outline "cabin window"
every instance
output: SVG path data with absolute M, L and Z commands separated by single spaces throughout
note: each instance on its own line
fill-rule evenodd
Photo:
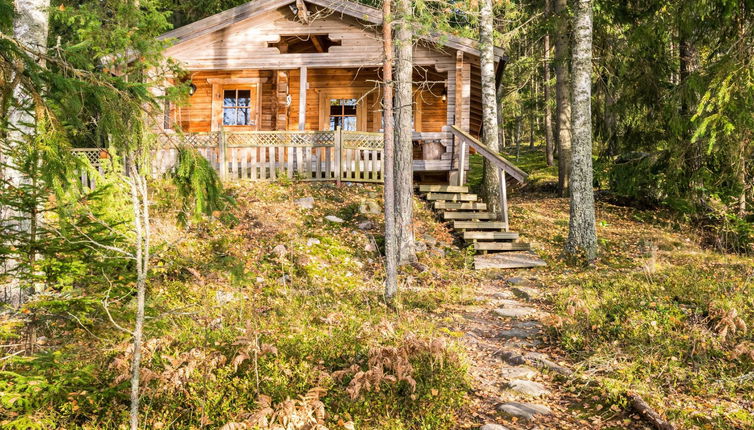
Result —
M 234 89 L 232 90 L 224 90 L 223 95 L 223 125 L 228 126 L 245 126 L 254 125 L 251 119 L 251 90 Z
M 351 131 L 355 131 L 357 128 L 357 104 L 358 100 L 355 98 L 349 98 L 347 99 L 330 99 L 329 126 L 329 130 L 336 130 L 339 126 L 342 130 Z

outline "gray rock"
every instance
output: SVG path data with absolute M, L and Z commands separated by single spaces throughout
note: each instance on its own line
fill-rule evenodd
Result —
M 509 382 L 508 387 L 512 390 L 525 395 L 533 397 L 540 397 L 545 396 L 550 394 L 550 391 L 545 388 L 545 386 L 540 383 L 527 380 L 517 379 Z
M 365 245 L 364 250 L 367 252 L 375 252 L 377 249 L 374 244 L 370 241 Z
M 314 198 L 312 197 L 306 197 L 295 200 L 294 202 L 297 206 L 303 209 L 312 209 L 314 206 Z
M 287 274 L 284 275 L 277 279 L 277 282 L 280 284 L 286 284 L 290 282 L 291 281 L 291 277 Z
M 541 292 L 535 288 L 523 286 L 513 287 L 512 290 L 513 294 L 518 297 L 527 300 L 533 300 L 537 299 L 541 296 Z
M 527 366 L 518 366 L 512 367 L 506 366 L 501 369 L 501 376 L 508 380 L 527 380 L 536 377 L 538 373 L 536 370 L 531 368 Z
M 539 366 L 564 376 L 569 376 L 573 374 L 573 370 L 560 365 L 549 359 L 547 355 L 540 353 L 533 352 L 529 352 L 524 355 L 524 359 L 531 361 L 535 365 Z
M 367 201 L 362 203 L 359 207 L 360 214 L 381 214 L 382 210 L 379 204 L 371 200 L 367 200 Z
M 520 277 L 512 277 L 514 278 L 510 278 L 506 279 L 506 281 L 509 285 L 516 286 L 527 285 L 527 286 L 531 284 L 531 283 L 532 282 L 527 279 Z
M 439 247 L 434 247 L 430 249 L 430 254 L 437 257 L 443 257 L 446 255 L 446 251 L 443 248 Z
M 278 244 L 280 245 L 275 246 L 272 251 L 276 256 L 281 258 L 283 257 L 287 254 L 287 250 L 285 246 L 282 244 Z
M 416 241 L 415 244 L 415 251 L 418 252 L 424 252 L 428 250 L 426 243 L 425 243 L 421 241 Z
M 333 223 L 342 223 L 346 222 L 342 219 L 336 216 L 332 215 L 329 215 L 325 217 L 325 221 L 326 220 Z
M 514 366 L 526 364 L 526 360 L 523 355 L 519 352 L 514 350 L 502 350 L 499 354 L 500 358 L 507 363 Z
M 507 428 L 501 425 L 495 424 L 486 424 L 482 426 L 481 426 L 479 430 L 508 430 Z
M 366 220 L 368 221 L 363 221 L 357 224 L 357 227 L 361 230 L 369 230 L 375 228 L 375 224 L 371 221 L 370 221 Z
M 501 306 L 506 307 L 520 307 L 525 306 L 525 304 L 516 300 L 510 299 L 500 299 L 496 302 Z
M 516 296 L 510 291 L 505 290 L 507 291 L 497 292 L 492 295 L 496 299 L 504 300 L 508 299 L 512 299 Z
M 502 317 L 513 318 L 521 318 L 531 316 L 536 313 L 536 309 L 527 307 L 505 307 L 503 308 L 498 308 L 493 311 L 497 314 Z
M 235 295 L 233 292 L 229 291 L 225 291 L 217 290 L 215 296 L 216 301 L 219 305 L 223 305 L 236 301 Z
M 321 242 L 319 239 L 315 238 L 309 238 L 307 241 L 307 246 L 309 247 L 320 244 Z
M 514 328 L 503 330 L 497 336 L 503 339 L 511 339 L 515 338 L 522 339 L 529 339 L 537 337 L 540 333 L 540 331 L 536 329 L 518 327 L 514 327 Z
M 437 239 L 433 236 L 429 234 L 424 234 L 422 237 L 422 241 L 428 245 L 429 246 L 433 246 L 437 244 Z
M 498 411 L 513 417 L 526 420 L 530 420 L 534 418 L 538 415 L 551 415 L 552 413 L 551 409 L 545 405 L 517 402 L 508 402 L 498 406 Z

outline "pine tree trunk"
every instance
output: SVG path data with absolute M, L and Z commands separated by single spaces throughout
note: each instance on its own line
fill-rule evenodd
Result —
M 14 37 L 23 47 L 42 54 L 46 53 L 48 34 L 50 0 L 16 0 L 14 5 L 16 14 L 13 24 Z M 18 85 L 13 90 L 11 105 L 8 110 L 7 124 L 8 128 L 6 139 L 11 152 L 20 145 L 32 140 L 36 132 L 35 125 L 36 121 L 34 103 L 31 96 L 22 86 Z M 33 241 L 33 227 L 36 223 L 36 215 L 15 213 L 3 207 L 0 211 L 0 221 L 14 231 L 26 234 Z M 18 170 L 13 167 L 17 165 L 10 155 L 6 156 L 0 153 L 0 162 L 6 166 L 1 173 L 8 182 L 8 186 L 19 187 L 29 183 L 30 179 L 26 177 Z M 4 285 L 4 300 L 12 306 L 17 307 L 25 301 L 30 293 L 31 287 L 25 287 L 15 278 L 10 284 Z M 4 272 L 11 272 L 17 269 L 18 264 L 16 259 L 10 259 L 5 262 Z M 38 62 L 44 61 L 39 57 Z
M 412 145 L 413 95 L 412 88 L 413 66 L 413 36 L 411 27 L 412 5 L 410 0 L 397 0 L 397 15 L 400 20 L 396 33 L 396 67 L 395 116 L 395 164 L 394 168 L 396 180 L 396 224 L 398 235 L 398 246 L 399 266 L 416 262 L 416 256 L 413 226 L 413 149 Z
M 504 70 L 506 65 L 504 60 L 502 58 L 498 67 L 503 69 L 498 71 L 498 76 L 500 76 L 499 82 L 496 83 L 496 100 L 497 104 L 496 108 L 499 139 L 499 149 L 506 148 L 506 141 L 504 121 L 504 106 L 505 88 L 504 81 L 502 78 Z
M 493 13 L 492 0 L 482 0 L 480 4 L 480 58 L 482 93 L 482 103 L 483 143 L 496 153 L 500 151 L 498 133 L 497 92 L 495 76 L 493 28 Z M 497 219 L 502 219 L 503 209 L 501 205 L 500 180 L 496 167 L 484 159 L 484 175 L 483 179 L 484 191 L 489 211 L 495 215 Z
M 555 0 L 555 11 L 557 19 L 555 47 L 556 95 L 557 113 L 557 131 L 559 188 L 562 197 L 569 196 L 569 191 L 571 164 L 571 117 L 569 57 L 569 30 L 567 10 L 567 0 Z
M 704 186 L 700 173 L 703 166 L 704 142 L 702 138 L 695 142 L 691 142 L 692 134 L 692 127 L 691 118 L 695 110 L 694 106 L 697 102 L 693 92 L 689 87 L 689 78 L 698 70 L 700 61 L 698 51 L 688 30 L 679 27 L 679 83 L 681 91 L 680 110 L 680 115 L 685 124 L 682 136 L 682 144 L 686 147 L 683 155 L 686 167 L 686 174 L 691 200 L 698 209 L 705 206 Z
M 592 156 L 591 101 L 592 47 L 592 0 L 577 0 L 574 21 L 574 42 L 572 56 L 573 73 L 572 82 L 573 105 L 572 118 L 573 142 L 571 182 L 569 235 L 566 245 L 566 253 L 575 256 L 583 256 L 589 261 L 595 260 L 597 255 L 597 246 L 593 181 Z
M 551 105 L 550 101 L 551 97 L 551 88 L 550 84 L 551 76 L 550 53 L 550 37 L 549 30 L 544 36 L 544 52 L 543 57 L 544 61 L 543 68 L 544 68 L 543 75 L 544 83 L 543 87 L 544 99 L 544 120 L 546 147 L 546 161 L 548 166 L 554 165 L 554 138 L 552 118 Z M 545 0 L 545 13 L 548 18 L 551 14 L 551 0 Z
M 385 176 L 384 181 L 384 214 L 386 271 L 385 292 L 385 300 L 391 305 L 397 292 L 397 267 L 398 257 L 396 240 L 397 240 L 395 221 L 395 183 L 394 160 L 395 151 L 393 99 L 393 61 L 391 0 L 383 0 L 383 48 L 384 52 L 383 75 L 383 95 L 384 159 Z

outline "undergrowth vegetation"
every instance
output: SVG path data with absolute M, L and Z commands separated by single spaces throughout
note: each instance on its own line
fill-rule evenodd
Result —
M 737 429 L 754 427 L 754 414 L 750 406 L 754 399 L 754 261 L 749 256 L 720 253 L 706 245 L 705 234 L 676 215 L 660 210 L 640 210 L 600 201 L 597 207 L 597 225 L 601 256 L 593 267 L 570 267 L 560 257 L 568 231 L 568 199 L 553 197 L 546 183 L 558 180 L 545 165 L 541 153 L 525 151 L 520 155 L 536 179 L 526 193 L 514 193 L 512 223 L 547 261 L 550 267 L 537 273 L 541 282 L 550 288 L 553 337 L 577 364 L 589 384 L 573 389 L 592 391 L 600 400 L 599 408 L 613 404 L 626 408 L 625 393 L 637 392 L 682 428 L 718 428 Z
M 379 187 L 294 184 L 283 181 L 269 184 L 230 186 L 236 204 L 229 218 L 197 220 L 182 228 L 175 220 L 183 208 L 170 184 L 155 186 L 154 229 L 157 255 L 148 294 L 146 341 L 143 353 L 143 428 L 268 429 L 284 423 L 295 429 L 452 429 L 468 388 L 466 365 L 458 347 L 429 316 L 444 303 L 461 301 L 474 279 L 464 267 L 468 257 L 450 245 L 451 238 L 425 207 L 418 207 L 417 235 L 433 245 L 420 258 L 433 269 L 422 273 L 406 272 L 398 313 L 384 307 L 381 256 L 381 214 L 360 214 L 364 201 L 378 198 Z M 80 287 L 90 284 L 90 290 L 54 296 L 38 295 L 23 308 L 20 318 L 2 320 L 5 343 L 25 346 L 3 362 L 0 384 L 0 423 L 3 428 L 116 428 L 126 421 L 131 357 L 130 336 L 116 326 L 128 327 L 135 299 L 127 287 L 114 287 L 109 276 L 128 276 L 92 272 L 85 262 L 70 282 Z M 313 196 L 313 209 L 299 208 L 294 199 Z M 340 216 L 342 223 L 325 220 L 328 215 Z

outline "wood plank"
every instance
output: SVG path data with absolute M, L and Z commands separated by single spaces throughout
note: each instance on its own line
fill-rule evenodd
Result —
M 479 197 L 475 194 L 451 193 L 436 193 L 432 192 L 427 194 L 426 199 L 431 201 L 435 200 L 454 201 L 477 201 Z
M 519 234 L 516 232 L 505 232 L 483 231 L 465 231 L 463 234 L 463 239 L 468 241 L 469 240 L 515 240 L 519 238 Z
M 444 212 L 442 217 L 446 220 L 490 220 L 495 219 L 495 215 L 491 213 L 487 212 L 467 212 L 454 211 L 450 212 Z
M 473 246 L 475 250 L 484 250 L 507 251 L 527 251 L 531 249 L 530 243 L 516 242 L 475 242 Z
M 476 210 L 487 211 L 487 203 L 469 202 L 456 202 L 436 201 L 434 204 L 434 209 L 439 210 L 445 209 L 454 210 Z
M 466 186 L 442 185 L 430 185 L 427 184 L 419 186 L 419 192 L 432 192 L 455 193 L 468 193 L 470 187 Z
M 507 252 L 501 253 L 482 255 L 478 255 L 474 257 L 474 267 L 476 270 L 491 269 L 506 269 L 527 268 L 542 267 L 548 265 L 533 252 L 523 253 Z
M 468 230 L 472 229 L 475 230 L 497 230 L 504 229 L 507 227 L 505 223 L 497 221 L 455 221 L 453 225 L 454 229 L 461 230 Z

